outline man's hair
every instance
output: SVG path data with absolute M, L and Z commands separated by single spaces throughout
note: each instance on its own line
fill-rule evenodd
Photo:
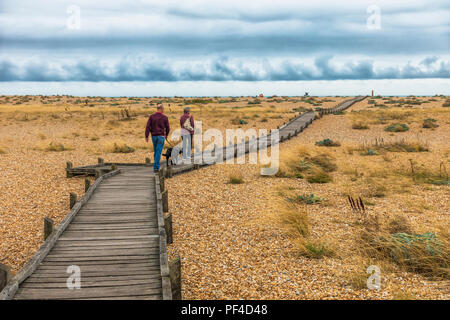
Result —
M 158 103 L 157 106 L 157 110 L 161 110 L 163 108 L 163 104 L 162 103 Z
M 185 107 L 184 109 L 184 113 L 186 113 L 190 112 L 190 107 Z

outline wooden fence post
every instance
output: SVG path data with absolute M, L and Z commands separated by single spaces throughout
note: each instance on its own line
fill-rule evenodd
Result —
M 159 173 L 159 177 L 160 187 L 161 192 L 165 190 L 165 179 L 163 174 Z
M 9 267 L 5 265 L 0 263 L 0 291 L 5 287 L 10 279 L 11 275 L 11 272 Z
M 85 178 L 85 192 L 87 192 L 89 190 L 90 186 L 90 180 L 87 178 Z
M 182 296 L 181 295 L 181 260 L 179 256 L 176 257 L 169 262 L 169 274 L 171 283 L 172 293 L 172 299 L 175 300 L 181 300 Z
M 54 227 L 54 223 L 52 219 L 47 217 L 44 217 L 44 241 L 50 236 L 53 231 Z
M 167 212 L 169 211 L 168 206 L 168 190 L 164 190 L 164 192 L 163 190 L 161 194 L 162 196 L 162 202 L 163 208 L 163 212 Z
M 71 210 L 76 203 L 77 201 L 77 195 L 73 193 L 70 193 L 70 203 L 69 205 Z
M 166 178 L 171 178 L 173 175 L 173 171 L 171 166 L 170 165 L 167 169 L 166 174 Z
M 171 244 L 173 243 L 172 224 L 172 214 L 170 213 L 164 217 L 164 222 L 167 239 L 167 244 Z
M 67 163 L 66 161 L 66 177 L 69 178 L 73 177 L 73 174 L 70 172 L 68 171 L 70 170 L 74 167 L 73 166 L 72 162 L 68 161 Z

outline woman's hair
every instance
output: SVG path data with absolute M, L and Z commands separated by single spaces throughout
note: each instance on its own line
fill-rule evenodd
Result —
M 185 107 L 184 109 L 184 113 L 186 113 L 190 112 L 190 107 Z

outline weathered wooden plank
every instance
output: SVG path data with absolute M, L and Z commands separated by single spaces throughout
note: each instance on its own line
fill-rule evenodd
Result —
M 162 295 L 137 295 L 135 296 L 126 296 L 114 297 L 98 298 L 94 298 L 76 299 L 66 299 L 69 300 L 161 300 L 163 299 Z
M 104 287 L 102 288 L 111 287 L 131 286 L 138 285 L 151 285 L 156 288 L 161 287 L 161 278 L 153 279 L 145 279 L 123 280 L 119 279 L 111 280 L 102 280 L 100 281 L 96 279 L 90 278 L 84 282 L 81 278 L 81 289 L 97 287 Z M 66 281 L 60 281 L 58 282 L 49 282 L 45 283 L 41 282 L 40 283 L 32 282 L 25 282 L 20 288 L 46 289 L 67 289 Z
M 114 287 L 107 287 L 106 289 L 101 287 L 86 288 L 70 290 L 66 288 L 62 289 L 47 289 L 25 288 L 20 288 L 16 294 L 16 298 L 20 298 L 22 296 L 27 299 L 66 299 L 73 298 L 71 299 L 96 298 L 106 298 L 112 296 L 148 295 L 157 294 L 161 294 L 161 289 L 160 284 L 144 284 L 142 285 L 137 285 Z
M 161 279 L 158 273 L 148 275 L 146 274 L 141 274 L 137 275 L 133 274 L 129 275 L 124 274 L 113 276 L 94 276 L 86 277 L 86 281 L 122 281 L 129 280 L 133 281 L 142 280 Z M 34 277 L 32 276 L 27 279 L 27 283 L 51 283 L 55 281 L 62 281 L 66 282 L 67 278 L 67 273 L 64 277 L 55 278 L 53 277 Z
M 100 265 L 81 265 L 81 276 L 85 278 L 87 277 L 110 276 L 137 275 L 155 276 L 160 278 L 160 269 L 158 265 L 139 266 L 129 265 L 123 265 L 123 267 L 117 268 L 111 268 L 110 266 L 104 265 L 98 264 Z M 62 269 L 51 268 L 39 269 L 30 277 L 62 278 L 67 279 L 69 275 L 66 271 L 68 266 L 67 265 L 63 266 L 61 265 Z
M 147 222 L 149 223 L 144 223 L 136 224 L 138 223 L 120 224 L 118 223 L 105 225 L 91 224 L 71 224 L 67 230 L 67 231 L 86 230 L 120 230 L 135 229 L 139 230 L 140 229 L 152 228 L 157 226 L 157 223 L 153 222 Z
M 126 216 L 125 214 L 122 218 L 122 216 L 102 216 L 99 215 L 95 216 L 83 216 L 77 217 L 77 219 L 73 222 L 80 223 L 94 224 L 99 223 L 117 223 L 130 221 L 131 218 Z M 154 221 L 154 218 L 153 218 L 149 216 L 147 217 L 144 216 L 140 217 L 133 217 L 133 222 L 146 222 L 148 223 Z
M 116 262 L 127 262 L 127 260 L 138 260 L 151 261 L 157 259 L 154 255 L 148 254 L 137 254 L 133 255 L 124 255 L 102 256 L 86 256 L 88 257 L 80 256 L 59 256 L 49 255 L 44 259 L 43 263 L 48 262 L 65 262 L 74 264 L 77 262 L 90 261 L 95 262 L 108 261 L 112 264 Z
M 82 246 L 87 247 L 94 246 L 92 247 L 101 246 L 106 246 L 129 245 L 137 246 L 142 245 L 151 245 L 151 246 L 155 245 L 159 247 L 159 239 L 156 237 L 148 239 L 139 241 L 134 239 L 128 240 L 129 239 L 117 240 L 88 240 L 70 241 L 66 241 L 58 242 L 58 246 L 71 247 L 75 247 Z
M 55 256 L 62 257 L 69 256 L 86 257 L 113 256 L 115 255 L 120 256 L 148 254 L 153 255 L 159 254 L 159 250 L 156 248 L 152 249 L 146 248 L 140 248 L 118 249 L 100 249 L 96 248 L 93 250 L 63 250 L 55 249 L 51 251 L 47 257 Z
M 89 238 L 93 237 L 112 236 L 110 235 L 119 236 L 125 236 L 152 235 L 157 234 L 158 228 L 146 228 L 144 229 L 136 229 L 114 230 L 69 230 L 64 233 L 64 238 L 83 238 L 87 237 Z
M 158 239 L 158 235 L 145 235 L 143 236 L 117 236 L 89 237 L 84 238 L 68 237 L 64 237 L 64 236 L 59 239 L 61 241 L 74 241 L 78 240 L 82 241 L 83 240 L 85 241 L 90 240 L 94 241 L 105 240 L 129 240 L 133 239 L 134 240 L 138 240 L 142 239 L 142 240 L 155 238 L 153 239 Z

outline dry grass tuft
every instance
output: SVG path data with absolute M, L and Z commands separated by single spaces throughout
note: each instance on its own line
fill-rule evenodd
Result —
M 359 130 L 365 130 L 369 129 L 369 126 L 366 124 L 362 122 L 357 122 L 352 125 L 352 129 Z
M 319 152 L 319 148 L 315 147 L 307 149 L 305 145 L 283 154 L 283 157 L 280 162 L 280 167 L 276 177 L 299 178 L 305 178 L 311 183 L 326 183 L 332 181 L 332 178 L 329 173 L 337 170 L 337 166 L 334 161 L 333 157 L 327 153 Z
M 299 209 L 294 206 L 286 206 L 280 210 L 280 216 L 281 222 L 285 227 L 290 235 L 297 239 L 301 239 L 309 235 L 309 222 L 308 217 L 306 212 Z
M 418 273 L 433 278 L 450 279 L 450 238 L 447 231 L 438 234 L 431 232 L 426 232 L 422 234 L 402 232 L 390 233 L 397 230 L 408 231 L 412 230 L 404 219 L 397 217 L 390 221 L 387 228 L 383 228 L 383 223 L 377 216 L 375 219 L 369 218 L 363 224 L 363 229 L 359 236 L 359 245 L 365 255 L 378 260 L 386 260 L 399 266 L 405 270 Z
M 244 181 L 243 177 L 241 173 L 231 173 L 229 176 L 228 183 L 231 184 L 243 184 L 244 182 Z
M 132 153 L 136 150 L 135 149 L 129 146 L 124 142 L 120 141 L 115 141 L 117 142 L 113 142 L 106 145 L 104 151 L 110 153 Z
M 303 256 L 310 258 L 319 259 L 326 257 L 331 257 L 335 256 L 335 252 L 333 248 L 332 248 L 330 244 L 322 240 L 312 239 L 314 240 L 303 238 L 298 238 L 296 242 L 298 246 L 298 253 Z

